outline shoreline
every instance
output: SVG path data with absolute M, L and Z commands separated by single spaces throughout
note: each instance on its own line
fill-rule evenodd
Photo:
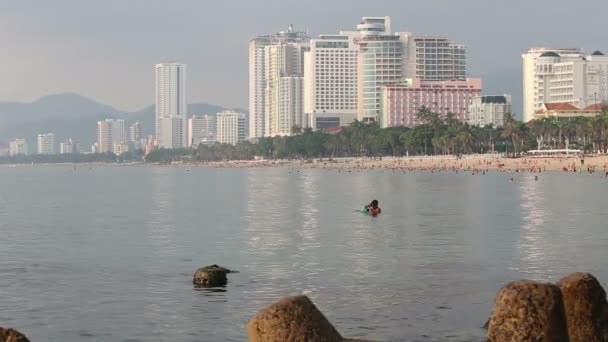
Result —
M 547 171 L 554 171 L 584 173 L 597 173 L 608 176 L 608 155 L 598 155 L 551 157 L 531 157 L 509 158 L 499 155 L 430 156 L 388 157 L 380 157 L 374 158 L 366 157 L 326 158 L 303 160 L 250 160 L 201 162 L 174 162 L 169 164 L 137 162 L 123 163 L 106 163 L 102 162 L 88 163 L 50 163 L 28 164 L 2 164 L 1 167 L 46 166 L 97 167 L 127 167 L 142 166 L 165 167 L 198 167 L 221 168 L 275 168 L 314 169 L 360 170 L 427 171 L 439 171 L 470 172 L 479 173 L 492 171 L 526 173 L 537 173 Z

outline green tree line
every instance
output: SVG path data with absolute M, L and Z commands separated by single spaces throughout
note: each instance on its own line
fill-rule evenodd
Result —
M 187 160 L 201 161 L 252 160 L 257 156 L 269 159 L 301 159 L 364 156 L 385 156 L 461 154 L 496 152 L 507 153 L 512 155 L 534 149 L 576 148 L 589 152 L 605 152 L 608 138 L 608 107 L 604 107 L 595 117 L 577 117 L 565 119 L 543 118 L 524 123 L 515 119 L 513 114 L 505 114 L 503 127 L 488 126 L 480 127 L 459 121 L 452 113 L 444 117 L 425 108 L 418 110 L 417 117 L 422 124 L 414 127 L 399 127 L 381 128 L 375 123 L 354 122 L 335 133 L 294 128 L 295 135 L 260 138 L 255 142 L 243 142 L 234 146 L 227 144 L 201 145 L 192 149 L 161 149 L 153 151 L 145 157 L 145 162 L 162 163 Z M 142 155 L 133 155 L 117 157 L 112 154 L 98 155 L 21 156 L 0 159 L 0 162 L 76 162 L 137 160 Z

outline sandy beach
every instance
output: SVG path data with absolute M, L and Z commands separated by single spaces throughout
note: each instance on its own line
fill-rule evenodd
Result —
M 596 173 L 604 175 L 608 172 L 608 155 L 595 155 L 560 157 L 530 157 L 512 158 L 496 155 L 467 155 L 463 156 L 423 156 L 401 157 L 363 158 L 350 158 L 298 160 L 270 160 L 248 161 L 200 162 L 180 164 L 185 166 L 222 167 L 277 167 L 300 168 L 337 169 L 351 170 L 356 169 L 385 169 L 407 171 L 443 171 L 482 172 L 493 171 L 516 172 L 528 172 L 535 173 L 547 171 L 576 172 Z

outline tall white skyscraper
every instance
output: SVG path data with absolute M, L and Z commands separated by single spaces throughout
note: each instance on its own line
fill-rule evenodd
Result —
M 301 115 L 303 108 L 286 107 L 283 96 L 289 96 L 303 107 L 303 93 L 297 89 L 302 89 L 303 65 L 304 54 L 309 48 L 309 35 L 304 32 L 295 32 L 291 26 L 287 31 L 282 31 L 276 34 L 256 37 L 249 42 L 249 132 L 250 138 L 255 139 L 266 136 L 291 135 L 291 127 L 285 129 L 286 125 L 296 125 L 302 122 Z
M 357 27 L 359 35 L 356 41 L 359 46 L 358 67 L 358 119 L 365 122 L 379 120 L 381 109 L 381 90 L 383 86 L 397 82 L 408 76 L 407 69 L 409 65 L 409 53 L 408 49 L 411 36 L 411 33 L 391 33 L 390 28 L 390 17 L 364 17 Z
M 231 111 L 227 111 L 216 114 L 216 127 L 217 141 L 220 143 L 236 145 L 238 143 L 246 140 L 246 118 L 245 114 Z
M 322 35 L 310 41 L 310 51 L 305 53 L 304 96 L 304 115 L 305 126 L 314 129 L 321 129 L 338 126 L 346 126 L 357 118 L 357 81 L 358 46 L 356 42 L 360 33 L 353 31 L 344 31 L 334 35 Z
M 38 134 L 37 139 L 37 153 L 40 154 L 55 154 L 55 137 L 53 133 L 48 133 L 44 134 Z
M 201 116 L 193 115 L 188 121 L 188 143 L 190 147 L 196 148 L 199 144 L 212 145 L 215 141 L 215 134 L 216 126 L 215 117 L 211 115 L 205 115 Z
M 155 77 L 156 87 L 156 137 L 158 146 L 162 148 L 181 148 L 187 146 L 187 136 L 186 132 L 187 118 L 186 87 L 186 75 L 187 65 L 175 62 L 156 64 L 156 73 Z
M 543 109 L 544 104 L 553 103 L 567 103 L 579 108 L 584 108 L 608 100 L 608 57 L 597 51 L 588 56 L 579 48 L 559 48 L 543 47 L 541 48 L 532 48 L 526 53 L 522 55 L 523 65 L 523 86 L 524 108 L 523 117 L 525 122 L 533 120 L 535 112 Z

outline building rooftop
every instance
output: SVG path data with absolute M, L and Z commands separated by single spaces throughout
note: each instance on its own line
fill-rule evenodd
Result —
M 605 56 L 603 55 L 605 54 L 600 51 L 596 51 L 591 54 L 593 56 Z
M 481 97 L 482 103 L 487 103 L 504 104 L 508 103 L 506 96 L 500 95 L 487 95 Z
M 540 55 L 540 57 L 560 57 L 560 55 L 555 52 L 551 51 L 547 51 L 549 52 L 545 52 Z

